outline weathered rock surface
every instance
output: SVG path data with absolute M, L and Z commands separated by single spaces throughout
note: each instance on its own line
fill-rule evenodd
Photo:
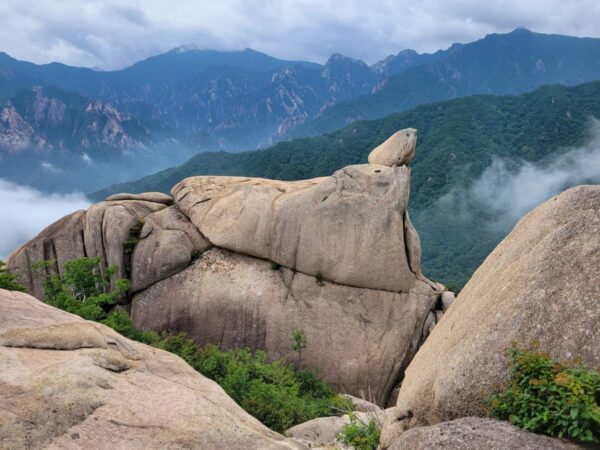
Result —
M 555 439 L 521 430 L 507 422 L 502 422 L 485 418 L 468 417 L 431 426 L 413 428 L 404 433 L 392 443 L 388 450 L 429 450 L 433 449 L 456 450 L 571 450 L 584 448 L 559 439 Z
M 145 201 L 132 200 L 103 202 L 94 205 L 85 211 L 79 211 L 61 219 L 44 230 L 36 237 L 12 253 L 6 261 L 11 270 L 35 297 L 43 299 L 43 281 L 48 272 L 62 274 L 65 261 L 87 256 L 92 257 L 100 256 L 103 266 L 115 265 L 118 269 L 117 277 L 126 277 L 123 243 L 129 238 L 130 229 L 140 220 L 150 213 L 166 208 L 165 204 Z M 44 260 L 55 260 L 55 264 L 44 271 L 36 271 L 31 268 L 32 264 Z
M 590 367 L 600 367 L 600 219 L 600 186 L 581 186 L 569 190 L 549 200 L 525 216 L 489 256 L 467 284 L 409 365 L 400 391 L 396 411 L 385 425 L 383 442 L 388 445 L 407 428 L 438 423 L 460 417 L 484 415 L 481 392 L 489 391 L 506 379 L 507 369 L 503 351 L 515 341 L 523 346 L 538 341 L 541 349 L 561 361 L 578 356 Z
M 360 398 L 347 394 L 342 394 L 342 398 L 343 397 L 351 401 L 353 405 L 353 410 L 359 412 L 376 412 L 383 410 L 379 406 L 371 402 L 364 399 Z
M 338 416 L 317 418 L 292 427 L 285 432 L 286 435 L 294 439 L 318 445 L 340 445 L 336 438 L 342 431 L 344 426 L 350 422 L 350 417 L 347 415 L 339 417 Z M 363 412 L 354 413 L 359 422 L 367 423 L 373 418 L 381 427 L 386 413 L 382 410 L 367 413 Z
M 412 128 L 408 128 L 399 131 L 394 134 L 370 153 L 367 160 L 371 164 L 377 164 L 387 166 L 401 166 L 406 165 L 411 162 L 415 154 L 417 138 L 417 130 Z
M 163 193 L 157 192 L 147 192 L 138 194 L 125 193 L 115 194 L 106 198 L 105 201 L 111 201 L 134 200 L 147 201 L 155 203 L 160 203 L 169 206 L 173 204 L 173 198 Z
M 388 167 L 373 165 L 355 165 L 339 170 L 329 177 L 297 182 L 290 182 L 232 177 L 194 177 L 186 179 L 172 189 L 176 204 L 206 238 L 214 245 L 237 252 L 269 260 L 291 269 L 341 284 L 397 292 L 410 290 L 416 279 L 408 261 L 419 261 L 407 254 L 404 227 L 409 195 L 410 169 L 406 167 Z
M 47 271 L 61 273 L 65 260 L 100 255 L 104 265 L 117 265 L 117 277 L 130 277 L 131 290 L 122 300 L 138 326 L 188 332 L 201 344 L 216 344 L 226 347 L 246 347 L 266 350 L 271 357 L 290 356 L 290 333 L 294 327 L 306 331 L 309 345 L 302 355 L 302 366 L 321 369 L 326 379 L 343 392 L 372 399 L 382 406 L 422 341 L 441 317 L 440 287 L 426 279 L 420 271 L 421 246 L 407 213 L 411 171 L 407 166 L 366 164 L 346 167 L 328 177 L 292 182 L 236 177 L 191 177 L 172 188 L 173 198 L 159 193 L 119 194 L 55 223 L 11 255 L 7 264 L 36 297 L 43 299 L 42 284 L 45 274 L 31 272 L 31 264 L 43 259 L 56 259 L 56 264 Z M 409 154 L 416 138 L 415 130 L 405 130 L 400 138 Z M 144 222 L 139 237 L 132 232 Z M 137 243 L 131 253 L 129 243 Z
M 309 345 L 302 352 L 302 366 L 321 368 L 322 377 L 342 392 L 370 396 L 379 404 L 383 403 L 417 348 L 425 318 L 436 302 L 435 290 L 418 279 L 410 293 L 398 293 L 339 285 L 281 267 L 277 268 L 267 261 L 215 248 L 203 253 L 196 262 L 183 271 L 150 287 L 134 296 L 130 314 L 136 326 L 158 330 L 170 329 L 190 333 L 200 345 L 212 343 L 224 348 L 245 347 L 265 349 L 271 357 L 285 356 L 295 362 L 297 355 L 291 351 L 289 334 L 295 328 L 304 329 Z
M 140 240 L 135 249 L 132 256 L 131 289 L 133 293 L 148 287 L 161 280 L 177 273 L 186 268 L 190 263 L 193 256 L 207 249 L 211 245 L 181 212 L 175 205 L 144 216 L 144 223 L 140 236 Z
M 442 308 L 443 312 L 446 312 L 451 305 L 452 305 L 456 298 L 454 293 L 450 291 L 443 291 L 441 295 L 441 300 Z
M 208 449 L 287 449 L 304 447 L 268 429 L 246 413 L 215 383 L 196 372 L 175 355 L 128 340 L 106 327 L 55 309 L 25 294 L 0 290 L 0 446 L 4 449 L 41 448 L 66 449 L 153 449 L 173 448 Z

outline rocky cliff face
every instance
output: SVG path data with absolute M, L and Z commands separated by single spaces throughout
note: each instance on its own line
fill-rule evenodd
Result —
M 91 99 L 55 88 L 44 88 L 36 86 L 30 89 L 21 91 L 9 100 L 0 105 L 0 152 L 15 153 L 25 150 L 49 150 L 73 152 L 78 154 L 85 151 L 104 149 L 109 149 L 119 153 L 130 149 L 143 148 L 153 142 L 150 133 L 132 114 L 117 110 L 111 103 Z
M 10 267 L 38 298 L 42 298 L 42 274 L 31 271 L 31 264 L 44 258 L 57 261 L 46 270 L 60 273 L 66 260 L 84 256 L 100 256 L 104 264 L 118 266 L 118 276 L 131 278 L 131 293 L 122 301 L 128 306 L 137 327 L 188 332 L 202 345 L 211 343 L 226 347 L 246 347 L 266 350 L 270 356 L 297 358 L 290 350 L 290 332 L 296 327 L 304 330 L 309 343 L 297 364 L 320 369 L 325 380 L 344 392 L 370 397 L 383 405 L 427 333 L 441 316 L 441 287 L 427 280 L 420 272 L 420 242 L 407 214 L 411 162 L 416 141 L 416 130 L 405 130 L 385 145 L 385 157 L 404 165 L 378 165 L 378 157 L 371 158 L 372 164 L 349 166 L 328 177 L 295 182 L 233 177 L 191 177 L 172 188 L 172 197 L 155 193 L 136 195 L 122 194 L 61 219 L 15 252 L 7 259 Z M 133 237 L 140 240 L 131 253 L 124 250 L 124 243 Z M 140 236 L 130 234 L 137 227 Z

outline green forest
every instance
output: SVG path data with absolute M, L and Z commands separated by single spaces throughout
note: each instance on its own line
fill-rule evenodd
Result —
M 479 211 L 471 209 L 467 218 L 453 201 L 440 201 L 456 190 L 468 188 L 498 156 L 517 166 L 523 161 L 537 162 L 543 165 L 545 161 L 573 147 L 585 144 L 590 139 L 590 125 L 594 117 L 600 117 L 600 81 L 572 87 L 553 85 L 545 86 L 531 93 L 515 96 L 475 96 L 425 105 L 377 120 L 356 122 L 333 133 L 283 142 L 266 149 L 239 153 L 212 152 L 200 153 L 181 166 L 168 169 L 134 182 L 115 185 L 91 195 L 96 201 L 116 192 L 170 191 L 171 187 L 184 178 L 197 175 L 237 175 L 292 180 L 324 176 L 350 164 L 365 163 L 369 152 L 397 130 L 409 127 L 418 128 L 419 134 L 416 157 L 412 164 L 411 217 L 420 235 L 423 248 L 423 272 L 429 277 L 458 290 L 510 228 L 486 226 L 499 218 L 483 208 Z

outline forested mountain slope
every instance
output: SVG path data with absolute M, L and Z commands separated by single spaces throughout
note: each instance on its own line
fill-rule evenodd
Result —
M 475 96 L 422 106 L 377 120 L 356 122 L 334 133 L 284 142 L 267 149 L 235 154 L 220 152 L 199 154 L 184 164 L 129 183 L 114 186 L 93 195 L 96 200 L 116 192 L 167 191 L 183 178 L 194 175 L 238 175 L 291 180 L 322 176 L 350 164 L 365 162 L 369 152 L 398 129 L 412 127 L 419 129 L 417 153 L 412 168 L 411 215 L 423 243 L 425 274 L 451 285 L 460 287 L 514 223 L 514 215 L 498 208 L 489 208 L 484 197 L 473 199 L 472 190 L 493 165 L 496 158 L 503 158 L 507 176 L 518 172 L 524 161 L 537 163 L 542 167 L 574 146 L 584 145 L 590 138 L 590 124 L 594 117 L 600 117 L 600 81 L 573 87 L 554 85 L 543 87 L 532 93 L 516 96 Z

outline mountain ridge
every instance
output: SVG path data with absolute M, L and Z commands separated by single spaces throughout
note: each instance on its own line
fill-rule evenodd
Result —
M 356 119 L 374 118 L 408 109 L 419 104 L 481 93 L 512 94 L 525 92 L 547 83 L 575 84 L 600 78 L 600 39 L 541 34 L 521 29 L 505 34 L 492 34 L 471 43 L 453 45 L 444 50 L 420 54 L 412 50 L 403 50 L 370 66 L 361 61 L 334 53 L 325 64 L 279 59 L 251 49 L 227 52 L 180 47 L 145 59 L 121 70 L 103 71 L 73 67 L 58 63 L 39 65 L 17 60 L 3 53 L 0 59 L 0 98 L 13 97 L 19 90 L 35 86 L 54 86 L 113 104 L 117 108 L 142 120 L 150 118 L 163 127 L 172 130 L 172 137 L 187 141 L 199 151 L 208 150 L 240 151 L 268 146 L 281 140 L 332 131 Z
M 365 162 L 368 152 L 396 130 L 411 127 L 419 129 L 417 155 L 413 163 L 411 218 L 421 233 L 424 268 L 435 278 L 456 288 L 460 287 L 478 265 L 504 235 L 504 229 L 487 228 L 469 221 L 464 223 L 456 211 L 439 203 L 442 197 L 477 180 L 496 158 L 507 158 L 518 166 L 522 161 L 537 162 L 562 153 L 572 146 L 583 145 L 589 137 L 589 117 L 600 117 L 600 80 L 572 87 L 557 85 L 545 86 L 531 93 L 514 96 L 472 96 L 425 105 L 381 119 L 357 122 L 330 134 L 281 142 L 270 148 L 234 154 L 223 152 L 200 153 L 179 167 L 167 169 L 134 182 L 117 185 L 91 195 L 96 201 L 117 192 L 167 191 L 181 179 L 196 175 L 233 175 L 288 180 L 316 178 L 332 172 L 344 166 Z M 498 220 L 493 211 L 481 211 L 480 220 Z

